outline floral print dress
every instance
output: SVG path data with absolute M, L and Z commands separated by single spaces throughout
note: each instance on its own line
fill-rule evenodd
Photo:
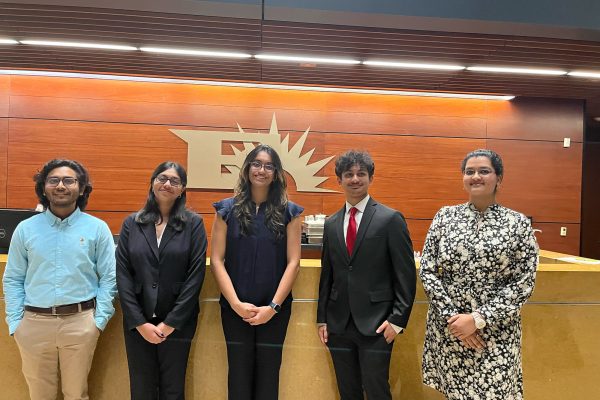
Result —
M 448 399 L 467 400 L 521 400 L 523 396 L 521 357 L 521 330 L 520 309 L 533 292 L 538 258 L 538 248 L 530 222 L 524 215 L 496 204 L 492 205 L 481 214 L 470 202 L 456 206 L 444 207 L 434 217 L 427 236 L 420 265 L 420 277 L 430 302 L 428 314 L 422 368 L 423 382 L 443 393 Z M 483 350 L 468 349 L 449 332 L 446 320 L 455 314 L 475 312 L 479 312 L 488 324 L 479 332 L 486 344 Z

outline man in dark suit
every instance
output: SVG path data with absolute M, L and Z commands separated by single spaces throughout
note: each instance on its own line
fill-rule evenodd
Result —
M 401 213 L 375 201 L 368 193 L 368 189 L 373 180 L 374 164 L 367 152 L 349 151 L 336 159 L 335 171 L 346 198 L 346 204 L 325 222 L 317 318 L 319 337 L 329 348 L 335 369 L 339 392 L 342 400 L 363 400 L 363 388 L 369 400 L 391 399 L 389 381 L 389 366 L 394 338 L 407 326 L 415 294 L 416 276 L 413 248 L 405 220 Z

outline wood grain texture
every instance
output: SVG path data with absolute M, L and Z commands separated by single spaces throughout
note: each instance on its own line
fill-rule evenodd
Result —
M 533 227 L 542 231 L 535 234 L 541 249 L 553 251 L 561 253 L 576 255 L 580 253 L 580 236 L 581 228 L 580 224 L 558 223 L 538 223 L 534 222 Z M 561 227 L 567 227 L 567 236 L 560 236 L 560 231 Z
M 89 170 L 94 186 L 88 209 L 106 218 L 113 232 L 117 232 L 124 216 L 139 209 L 146 199 L 151 172 L 161 161 L 172 160 L 187 166 L 188 144 L 168 130 L 173 128 L 238 132 L 237 122 L 248 133 L 267 133 L 275 114 L 282 139 L 288 134 L 291 147 L 310 126 L 310 132 L 302 152 L 313 150 L 310 163 L 352 148 L 369 150 L 375 162 L 376 170 L 370 193 L 375 199 L 402 212 L 407 219 L 416 250 L 421 250 L 430 221 L 439 208 L 468 201 L 461 184 L 460 163 L 466 153 L 477 148 L 491 147 L 503 156 L 506 168 L 504 182 L 498 199 L 503 204 L 533 217 L 536 223 L 580 224 L 580 207 L 582 146 L 575 134 L 582 124 L 582 105 L 576 101 L 547 101 L 526 99 L 510 102 L 500 102 L 299 91 L 124 82 L 79 79 L 27 77 L 10 77 L 11 118 L 9 122 L 6 170 L 13 180 L 5 200 L 7 207 L 33 207 L 36 203 L 31 177 L 47 160 L 57 157 L 72 158 L 82 162 Z M 330 162 L 315 175 L 329 178 L 319 186 L 334 191 L 330 193 L 298 193 L 293 176 L 288 174 L 289 198 L 306 208 L 304 214 L 334 213 L 343 205 L 344 197 L 334 173 L 334 163 Z M 188 206 L 204 216 L 209 232 L 214 214 L 212 203 L 232 195 L 232 190 L 209 190 L 188 188 Z M 229 142 L 222 145 L 222 154 L 232 154 L 231 144 L 239 148 L 239 144 Z M 562 148 L 562 139 L 568 134 L 574 142 L 570 148 Z M 571 242 L 578 238 L 570 236 L 568 248 L 576 247 Z
M 7 75 L 0 75 L 0 118 L 8 117 L 9 113 L 9 107 L 10 89 L 11 77 Z
M 338 134 L 327 136 L 326 153 L 338 155 L 350 148 L 365 149 L 371 153 L 376 166 L 373 182 L 369 192 L 376 199 L 392 208 L 400 210 L 408 219 L 420 218 L 431 219 L 441 206 L 466 202 L 466 196 L 462 189 L 462 180 L 460 170 L 460 163 L 465 154 L 476 148 L 485 147 L 484 140 L 386 136 L 376 137 L 364 135 L 356 136 Z M 334 195 L 324 195 L 324 213 L 330 214 L 340 208 L 343 203 L 343 194 Z M 325 167 L 325 175 L 330 176 L 335 175 L 334 165 L 330 164 Z M 334 182 L 330 180 L 324 187 L 340 190 L 339 186 L 331 186 Z
M 571 148 L 563 148 L 562 142 L 520 141 L 504 140 L 488 140 L 488 147 L 498 152 L 503 159 L 505 169 L 504 178 L 499 192 L 498 201 L 506 206 L 533 217 L 534 222 L 552 222 L 579 223 L 581 214 L 582 145 L 578 143 L 572 143 Z
M 264 108 L 318 110 L 329 112 L 340 111 L 363 113 L 417 115 L 428 115 L 473 118 L 486 118 L 486 101 L 476 100 L 370 94 L 301 91 L 254 88 L 241 88 L 183 84 L 153 83 L 48 77 L 11 76 L 11 97 L 41 97 L 106 100 L 110 102 L 183 104 L 218 105 L 245 108 Z
M 139 123 L 228 128 L 237 133 L 237 123 L 248 132 L 259 130 L 268 130 L 274 113 L 283 127 L 303 131 L 310 127 L 312 132 L 343 132 L 373 134 L 389 134 L 463 137 L 485 137 L 485 120 L 480 118 L 410 114 L 362 113 L 353 110 L 350 103 L 346 111 L 328 111 L 309 109 L 288 109 L 279 107 L 267 108 L 240 107 L 220 105 L 188 104 L 112 101 L 104 100 L 22 96 L 11 96 L 11 116 L 18 118 L 30 118 L 87 121 L 104 121 L 118 123 Z
M 0 207 L 6 207 L 7 191 L 7 177 L 8 143 L 8 119 L 4 118 L 0 118 Z
M 570 138 L 572 142 L 583 142 L 583 103 L 571 100 L 528 98 L 517 98 L 509 102 L 488 102 L 487 138 L 503 139 L 558 141 L 562 142 L 564 138 Z
M 590 258 L 600 259 L 600 209 L 599 205 L 600 193 L 600 142 L 586 142 L 584 152 L 584 169 L 582 186 L 582 218 L 581 241 L 581 255 Z

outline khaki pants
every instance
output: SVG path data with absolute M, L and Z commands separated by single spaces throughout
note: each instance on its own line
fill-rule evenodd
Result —
M 89 399 L 87 391 L 88 387 L 87 381 L 99 333 L 94 320 L 94 309 L 75 314 L 60 316 L 53 316 L 26 311 L 14 335 L 21 355 L 22 363 L 22 371 L 28 384 L 31 400 L 55 400 L 57 396 L 59 368 L 62 386 L 62 392 L 65 400 L 85 400 Z

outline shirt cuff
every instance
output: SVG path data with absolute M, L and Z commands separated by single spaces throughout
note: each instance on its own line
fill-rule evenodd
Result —
M 317 327 L 326 326 L 327 326 L 327 323 L 317 323 Z
M 397 334 L 399 334 L 403 332 L 404 328 L 398 326 L 394 324 L 390 323 L 390 324 L 396 333 Z
M 99 330 L 104 331 L 105 328 L 108 323 L 108 319 L 103 317 L 96 317 L 95 320 L 96 325 Z
M 13 336 L 17 329 L 19 324 L 20 324 L 21 320 L 16 321 L 12 322 L 9 325 L 9 332 L 10 336 Z

